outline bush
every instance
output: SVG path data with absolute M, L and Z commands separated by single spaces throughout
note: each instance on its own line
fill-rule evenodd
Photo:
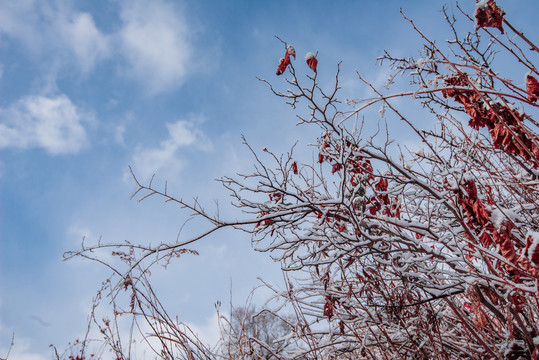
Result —
M 130 296 L 128 310 L 115 311 L 114 317 L 129 314 L 135 322 L 143 320 L 150 326 L 155 352 L 162 358 L 315 358 L 429 359 L 494 358 L 504 359 L 537 358 L 539 354 L 539 307 L 537 283 L 539 278 L 539 145 L 535 119 L 539 94 L 538 71 L 531 59 L 539 49 L 505 19 L 504 11 L 492 0 L 478 3 L 473 16 L 461 11 L 454 16 L 443 11 L 455 39 L 440 47 L 404 16 L 425 42 L 419 58 L 397 58 L 386 52 L 378 61 L 390 64 L 392 71 L 388 86 L 400 75 L 410 80 L 410 90 L 386 95 L 358 74 L 359 78 L 376 96 L 342 104 L 339 98 L 339 70 L 333 88 L 324 91 L 318 84 L 316 55 L 309 53 L 304 75 L 295 66 L 295 49 L 284 42 L 285 56 L 278 64 L 277 74 L 285 77 L 267 83 L 271 92 L 293 106 L 307 105 L 307 112 L 298 114 L 300 126 L 317 126 L 321 129 L 315 163 L 294 158 L 293 151 L 281 156 L 266 149 L 260 155 L 252 149 L 255 167 L 252 173 L 219 180 L 245 215 L 243 219 L 228 221 L 209 214 L 197 203 L 188 203 L 134 179 L 140 200 L 157 195 L 208 221 L 209 228 L 196 237 L 177 243 L 154 246 L 125 244 L 97 245 L 66 254 L 103 261 L 91 251 L 113 247 L 113 253 L 128 265 L 124 270 L 114 266 L 116 280 L 107 283 L 113 303 L 124 289 Z M 266 252 L 280 262 L 285 273 L 301 274 L 303 280 L 287 280 L 287 292 L 274 291 L 281 309 L 293 309 L 295 318 L 279 331 L 287 330 L 286 347 L 279 341 L 260 338 L 255 331 L 248 334 L 225 325 L 223 335 L 228 351 L 216 351 L 202 345 L 186 327 L 169 316 L 152 290 L 146 271 L 157 262 L 166 262 L 191 251 L 186 246 L 222 228 L 235 228 L 251 233 L 256 250 Z M 363 133 L 360 118 L 379 105 L 383 116 L 408 127 L 422 147 L 408 152 L 390 141 L 390 128 L 373 134 Z M 120 359 L 128 356 L 117 333 L 94 318 L 107 342 Z M 420 102 L 423 112 L 408 116 L 395 103 Z M 437 125 L 428 131 L 417 128 L 415 119 L 420 116 L 436 118 Z M 523 74 L 525 85 L 500 75 L 508 67 Z M 473 31 L 461 37 L 455 26 L 457 16 Z M 284 84 L 292 89 L 279 90 Z

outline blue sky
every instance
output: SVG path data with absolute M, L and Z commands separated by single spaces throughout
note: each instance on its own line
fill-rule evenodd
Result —
M 294 45 L 298 53 L 297 66 L 301 70 L 304 53 L 318 51 L 320 84 L 331 84 L 338 62 L 342 60 L 342 97 L 359 98 L 370 95 L 353 74 L 356 69 L 377 85 L 387 78 L 387 69 L 375 66 L 375 59 L 385 48 L 398 56 L 417 55 L 421 41 L 399 14 L 400 7 L 428 33 L 441 42 L 450 36 L 440 11 L 443 2 L 433 1 L 221 1 L 134 1 L 0 0 L 0 356 L 4 356 L 15 332 L 14 359 L 43 359 L 51 357 L 49 343 L 61 347 L 83 334 L 91 299 L 107 272 L 96 264 L 80 261 L 62 262 L 62 252 L 77 249 L 83 236 L 91 242 L 101 237 L 104 242 L 148 242 L 174 241 L 188 214 L 155 198 L 141 203 L 128 199 L 135 188 L 127 170 L 130 164 L 143 182 L 154 174 L 157 187 L 167 182 L 171 193 L 186 198 L 198 197 L 209 206 L 218 198 L 227 211 L 228 196 L 213 179 L 249 170 L 251 159 L 240 139 L 242 133 L 256 150 L 265 147 L 282 153 L 298 140 L 300 152 L 311 153 L 306 146 L 318 136 L 316 129 L 295 126 L 295 114 L 255 78 L 260 76 L 285 89 L 284 78 L 275 76 L 276 67 L 285 50 L 274 34 Z M 156 282 L 173 314 L 209 334 L 216 301 L 228 302 L 231 279 L 234 302 L 241 304 L 262 277 L 278 284 L 282 277 L 277 264 L 251 250 L 250 239 L 243 234 L 224 232 L 196 244 L 200 257 L 184 257 L 167 271 L 155 274 Z M 500 0 L 511 22 L 535 37 L 539 3 L 535 0 Z M 203 225 L 194 222 L 186 231 L 194 234 Z M 462 0 L 462 7 L 471 11 L 475 2 Z

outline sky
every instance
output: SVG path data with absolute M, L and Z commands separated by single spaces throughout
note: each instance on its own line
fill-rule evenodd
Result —
M 372 95 L 354 74 L 356 70 L 379 87 L 385 80 L 389 71 L 374 64 L 385 48 L 397 56 L 417 55 L 422 42 L 399 13 L 400 8 L 433 38 L 442 41 L 450 36 L 441 13 L 442 1 L 263 1 L 81 0 L 0 0 L 0 357 L 6 356 L 13 333 L 16 340 L 9 357 L 15 359 L 52 359 L 51 343 L 61 349 L 84 333 L 92 298 L 109 272 L 99 264 L 80 260 L 62 261 L 63 252 L 79 249 L 83 236 L 88 241 L 148 243 L 174 242 L 189 214 L 154 197 L 140 203 L 129 197 L 136 188 L 128 170 L 130 165 L 141 182 L 146 182 L 155 174 L 154 183 L 158 188 L 166 182 L 169 192 L 185 199 L 197 198 L 210 209 L 218 199 L 225 215 L 238 216 L 229 205 L 230 197 L 214 179 L 249 172 L 253 160 L 241 139 L 242 134 L 256 151 L 266 147 L 277 153 L 286 152 L 296 141 L 298 153 L 309 156 L 318 133 L 316 128 L 296 127 L 296 113 L 280 99 L 276 98 L 257 77 L 263 78 L 285 91 L 284 78 L 274 75 L 285 48 L 275 35 L 295 46 L 298 55 L 295 67 L 304 75 L 308 69 L 302 58 L 306 52 L 318 52 L 320 85 L 331 86 L 338 64 L 341 60 L 341 98 L 364 98 Z M 208 341 L 215 339 L 215 302 L 244 304 L 252 290 L 261 284 L 258 277 L 279 285 L 283 278 L 278 264 L 252 249 L 249 236 L 225 230 L 192 246 L 201 255 L 181 257 L 170 268 L 153 273 L 156 285 L 170 312 L 200 331 Z M 510 21 L 533 38 L 537 32 L 538 0 L 499 0 Z M 202 222 L 191 222 L 179 236 L 197 233 L 206 228 Z M 473 11 L 474 1 L 460 1 L 463 8 Z M 252 298 L 261 302 L 268 293 L 260 290 Z M 449 2 L 448 11 L 458 11 Z

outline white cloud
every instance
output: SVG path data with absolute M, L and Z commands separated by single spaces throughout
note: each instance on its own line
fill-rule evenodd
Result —
M 219 327 L 219 319 L 216 311 L 210 318 L 207 318 L 205 323 L 197 323 L 199 324 L 191 323 L 186 324 L 202 343 L 209 346 L 210 348 L 214 348 L 217 344 L 221 338 L 221 331 Z
M 2 327 L 0 323 L 0 334 L 2 338 L 2 344 L 0 347 L 0 357 L 4 357 L 7 359 L 30 360 L 44 360 L 47 358 L 41 354 L 35 353 L 30 350 L 31 346 L 31 343 L 29 339 L 18 336 L 6 328 Z M 10 348 L 11 342 L 13 339 L 13 344 Z M 9 356 L 5 356 L 9 354 Z
M 12 39 L 27 49 L 40 64 L 47 64 L 46 68 L 54 74 L 68 64 L 73 64 L 83 73 L 90 71 L 105 60 L 120 61 L 124 64 L 119 71 L 122 75 L 138 80 L 148 94 L 155 94 L 181 86 L 190 72 L 197 71 L 201 68 L 193 60 L 194 48 L 192 42 L 193 31 L 183 11 L 176 2 L 159 0 L 149 2 L 140 0 L 124 1 L 120 3 L 120 22 L 114 31 L 105 32 L 98 28 L 91 13 L 77 11 L 69 1 L 59 0 L 52 2 L 41 2 L 33 0 L 4 1 L 0 7 L 0 39 Z
M 130 68 L 127 73 L 137 78 L 147 85 L 149 93 L 156 93 L 180 86 L 188 74 L 189 68 L 192 64 L 192 47 L 190 43 L 190 31 L 184 16 L 171 4 L 158 1 L 131 1 L 126 3 L 121 15 L 124 24 L 119 33 L 120 44 L 122 53 L 128 61 Z
M 126 129 L 124 125 L 119 125 L 115 127 L 114 132 L 114 137 L 116 142 L 121 145 L 125 145 L 124 138 L 124 134 Z
M 62 94 L 55 97 L 37 96 L 28 96 L 5 110 L 0 109 L 0 149 L 11 147 L 24 149 L 29 148 L 43 148 L 53 155 L 60 154 L 76 153 L 87 144 L 86 131 L 82 123 L 91 121 L 92 117 L 75 106 L 67 96 Z
M 97 29 L 91 15 L 87 13 L 75 13 L 68 17 L 58 19 L 56 25 L 60 36 L 62 36 L 67 46 L 73 53 L 83 71 L 87 71 L 92 69 L 97 60 L 103 59 L 110 55 L 110 43 L 109 38 Z
M 23 44 L 32 48 L 37 46 L 41 42 L 34 36 L 41 34 L 37 30 L 36 25 L 39 17 L 37 11 L 38 8 L 33 0 L 22 0 L 20 1 L 3 1 L 0 7 L 0 35 L 7 35 L 15 38 L 23 43 Z
M 14 39 L 31 51 L 37 54 L 40 61 L 47 57 L 52 56 L 52 60 L 61 64 L 73 62 L 85 72 L 92 69 L 98 60 L 108 57 L 112 54 L 109 36 L 103 33 L 96 27 L 91 14 L 74 11 L 67 2 L 58 1 L 54 3 L 42 2 L 36 2 L 32 0 L 9 1 L 0 7 L 0 34 Z
M 181 120 L 172 124 L 167 124 L 169 135 L 168 139 L 162 141 L 158 147 L 154 148 L 137 148 L 133 157 L 133 166 L 136 173 L 144 179 L 148 178 L 157 172 L 163 170 L 170 175 L 175 175 L 181 170 L 183 163 L 182 159 L 179 155 L 179 149 L 193 146 L 202 150 L 207 150 L 211 149 L 211 144 L 208 138 L 199 130 L 195 126 L 194 122 L 190 121 Z

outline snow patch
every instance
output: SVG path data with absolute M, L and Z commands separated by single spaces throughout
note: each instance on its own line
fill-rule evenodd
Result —
M 483 8 L 487 7 L 488 3 L 489 0 L 482 0 L 477 3 L 476 2 L 475 10 L 477 13 L 477 10 L 481 9 L 485 9 Z
M 287 48 L 287 53 L 295 58 L 296 57 L 296 53 L 295 48 L 291 45 L 290 44 Z
M 305 54 L 305 59 L 306 61 L 310 59 L 315 57 L 315 54 L 311 52 L 307 52 L 306 56 Z
M 491 220 L 494 226 L 498 229 L 505 223 L 509 220 L 513 222 L 517 221 L 519 217 L 517 213 L 511 210 L 505 209 L 499 210 L 501 209 L 495 209 L 494 211 L 493 209 L 491 216 Z
M 531 263 L 535 265 L 539 265 L 539 233 L 537 232 L 529 231 L 527 235 L 527 237 L 531 237 L 531 243 L 527 250 L 526 256 Z

